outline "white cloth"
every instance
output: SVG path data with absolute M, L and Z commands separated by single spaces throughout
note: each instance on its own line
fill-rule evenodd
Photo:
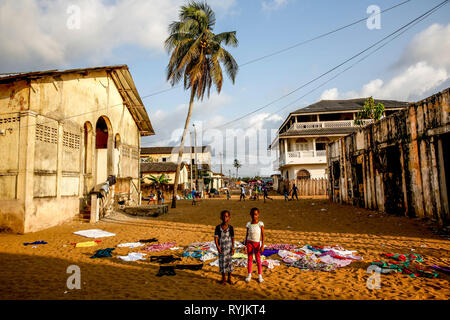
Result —
M 262 265 L 268 267 L 269 269 L 273 269 L 275 267 L 273 266 L 278 266 L 280 265 L 280 261 L 272 259 L 269 259 L 262 261 Z
M 116 246 L 119 247 L 125 247 L 134 248 L 144 246 L 144 244 L 139 242 L 135 242 L 137 243 L 123 243 Z
M 347 266 L 352 263 L 352 260 L 348 259 L 337 259 L 327 255 L 319 257 L 320 261 L 320 262 L 328 264 L 334 264 L 338 266 L 339 268 Z
M 89 238 L 95 238 L 108 237 L 115 236 L 115 234 L 114 233 L 110 233 L 99 229 L 91 229 L 89 230 L 83 230 L 75 232 L 74 233 L 74 234 Z
M 130 253 L 126 256 L 119 256 L 117 257 L 125 261 L 132 261 L 145 260 L 144 256 L 147 254 L 143 253 L 131 252 L 133 253 Z
M 199 259 L 203 262 L 213 259 L 217 258 L 217 254 L 216 254 L 212 252 L 208 252 Z
M 261 241 L 261 227 L 265 224 L 261 221 L 256 224 L 251 224 L 251 222 L 249 222 L 247 223 L 248 233 L 248 237 L 247 239 L 248 241 L 259 242 Z

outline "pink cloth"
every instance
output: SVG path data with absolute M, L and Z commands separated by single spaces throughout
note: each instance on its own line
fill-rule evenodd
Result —
M 260 242 L 247 241 L 248 264 L 248 273 L 251 274 L 252 270 L 253 257 L 253 253 L 254 253 L 256 258 L 258 270 L 258 274 L 261 274 L 261 267 Z
M 151 252 L 163 251 L 171 248 L 175 246 L 177 244 L 175 243 L 162 243 L 160 244 L 154 244 L 150 245 L 143 249 L 143 250 Z

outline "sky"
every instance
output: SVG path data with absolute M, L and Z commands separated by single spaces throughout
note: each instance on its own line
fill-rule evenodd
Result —
M 339 73 L 356 62 L 361 56 L 308 85 L 304 85 L 378 41 L 440 3 L 442 0 L 412 0 L 374 18 L 373 6 L 383 10 L 405 1 L 365 0 L 240 0 L 208 0 L 217 17 L 214 32 L 235 31 L 239 44 L 236 48 L 226 47 L 240 66 L 234 85 L 226 76 L 220 95 L 212 88 L 210 97 L 195 103 L 190 132 L 196 126 L 197 145 L 211 145 L 213 170 L 220 171 L 220 166 L 225 174 L 236 174 L 231 162 L 237 158 L 242 164 L 238 176 L 267 176 L 274 173 L 272 163 L 275 159 L 275 153 L 267 149 L 278 129 L 289 113 L 323 99 L 346 99 L 372 96 L 376 99 L 388 99 L 413 102 L 425 98 L 450 86 L 450 4 L 446 5 L 343 73 Z M 185 91 L 181 83 L 173 89 L 166 79 L 166 71 L 169 55 L 164 48 L 164 41 L 168 35 L 168 25 L 177 19 L 180 7 L 186 1 L 176 0 L 0 0 L 0 73 L 89 67 L 126 64 L 129 68 L 155 131 L 155 135 L 142 138 L 142 146 L 178 145 L 188 109 L 189 92 Z M 297 44 L 364 18 L 366 20 L 337 32 L 302 45 Z M 261 107 L 260 111 L 233 123 L 228 123 Z M 186 146 L 192 142 L 188 133 Z

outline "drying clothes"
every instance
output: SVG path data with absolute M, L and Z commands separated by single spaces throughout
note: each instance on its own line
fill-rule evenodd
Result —
M 49 244 L 47 242 L 43 241 L 36 241 L 32 243 L 23 243 L 25 246 L 32 245 Z
M 154 238 L 149 239 L 139 240 L 140 243 L 147 243 L 158 242 L 158 239 Z
M 398 273 L 405 274 L 411 277 L 418 277 L 420 276 L 430 278 L 435 278 L 439 274 L 432 269 L 428 267 L 420 265 L 421 262 L 423 262 L 423 257 L 417 254 L 410 254 L 406 255 L 400 254 L 383 254 L 383 256 L 393 259 L 389 261 L 381 260 L 370 263 L 379 267 L 383 269 L 394 269 Z
M 450 273 L 450 267 L 446 266 L 448 267 L 442 266 L 432 265 L 431 268 L 441 271 L 445 273 Z
M 143 249 L 143 250 L 151 252 L 155 252 L 162 251 L 169 249 L 175 246 L 177 244 L 175 243 L 163 243 L 161 244 L 154 244 L 150 245 L 147 247 Z
M 297 248 L 297 246 L 292 244 L 270 244 L 272 245 L 265 246 L 265 250 L 284 250 L 291 251 Z
M 198 264 L 196 265 L 176 265 L 175 267 L 176 269 L 191 270 L 197 271 L 202 269 L 203 268 L 203 264 Z
M 203 262 L 213 259 L 215 259 L 217 256 L 218 255 L 212 252 L 208 252 L 206 253 L 202 256 L 200 258 L 201 261 Z
M 205 252 L 200 250 L 196 250 L 192 251 L 187 251 L 183 252 L 182 257 L 187 257 L 200 258 L 204 256 L 205 254 Z
M 182 247 L 173 247 L 168 249 L 172 250 L 180 250 L 184 248 Z
M 74 234 L 79 235 L 84 237 L 93 238 L 110 237 L 115 235 L 114 233 L 110 233 L 99 229 L 92 229 L 88 230 L 85 230 L 74 232 Z
M 160 268 L 158 274 L 155 275 L 159 277 L 166 275 L 171 276 L 172 276 L 176 275 L 175 270 L 174 271 L 175 266 L 160 266 Z
M 274 254 L 277 254 L 279 250 L 268 250 L 265 246 L 264 251 L 264 252 L 260 254 L 265 256 L 267 257 L 270 256 Z
M 87 241 L 89 242 L 72 243 L 70 243 L 76 247 L 76 248 L 83 247 L 88 247 L 97 246 L 97 243 L 99 243 L 102 241 Z
M 168 256 L 151 256 L 150 258 L 150 262 L 157 262 L 160 264 L 165 264 L 170 263 L 174 261 L 181 261 L 181 258 L 176 258 L 171 255 L 166 255 Z
M 304 256 L 299 256 L 298 260 L 290 264 L 287 265 L 291 267 L 296 267 L 303 270 L 322 271 L 331 272 L 335 271 L 335 270 L 337 266 L 334 264 L 321 263 L 319 259 L 314 258 L 314 256 L 302 255 Z
M 290 251 L 284 250 L 280 250 L 279 249 L 278 254 L 286 264 L 289 264 L 294 262 L 300 259 L 300 255 L 296 253 Z
M 321 258 L 325 256 L 329 256 L 335 259 L 339 259 L 344 260 L 348 259 L 349 260 L 360 260 L 363 258 L 361 257 L 350 255 L 345 256 L 339 255 L 333 250 L 329 250 L 324 253 L 318 256 Z
M 126 243 L 118 244 L 117 247 L 125 247 L 134 248 L 144 246 L 144 244 L 139 242 L 135 243 Z
M 325 256 L 320 256 L 320 262 L 322 263 L 331 264 L 335 264 L 338 268 L 347 266 L 352 263 L 352 260 L 350 259 L 341 259 L 335 258 L 329 255 L 323 255 Z
M 280 265 L 280 261 L 271 259 L 267 259 L 267 260 L 262 261 L 262 265 L 268 267 L 269 269 L 273 269 L 275 267 L 273 266 L 278 266 Z
M 144 256 L 147 254 L 143 253 L 131 252 L 133 253 L 130 253 L 126 256 L 119 256 L 117 257 L 125 261 L 132 261 L 145 260 Z
M 92 256 L 89 258 L 99 258 L 108 257 L 112 257 L 112 256 L 111 252 L 116 249 L 114 248 L 108 248 L 104 249 L 97 250 L 97 252 Z
M 341 247 L 336 245 L 337 246 L 326 246 L 322 248 L 326 251 L 327 251 L 331 250 L 337 254 L 337 255 L 349 257 L 358 251 L 350 250 L 345 250 L 345 249 Z M 357 258 L 356 260 L 358 260 Z

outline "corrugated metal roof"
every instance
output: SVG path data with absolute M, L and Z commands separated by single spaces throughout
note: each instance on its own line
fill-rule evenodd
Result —
M 176 146 L 169 146 L 167 147 L 145 147 L 141 148 L 141 155 L 154 154 L 167 154 L 178 153 L 180 147 Z M 188 153 L 192 152 L 203 153 L 210 152 L 210 146 L 199 146 L 195 148 L 193 147 L 184 147 L 183 153 Z
M 140 171 L 143 173 L 162 172 L 176 172 L 177 164 L 172 162 L 156 162 L 154 163 L 141 163 L 141 167 Z M 186 165 L 184 162 L 181 165 L 181 169 Z
M 291 113 L 291 115 L 297 114 L 312 113 L 326 112 L 339 111 L 352 111 L 356 110 L 359 111 L 362 107 L 367 99 L 368 98 L 357 98 L 359 99 L 339 100 L 322 100 L 318 102 L 297 110 Z M 408 106 L 408 102 L 397 101 L 393 100 L 375 100 L 375 104 L 378 104 L 380 102 L 384 105 L 385 109 L 400 108 L 404 108 Z
M 110 74 L 135 122 L 139 129 L 142 136 L 154 135 L 154 131 L 151 124 L 148 114 L 136 88 L 133 80 L 127 65 L 118 65 L 114 66 L 110 66 L 62 70 L 52 70 L 31 72 L 4 74 L 0 77 L 0 84 L 4 84 L 29 79 L 38 79 L 47 76 L 55 76 L 65 74 L 79 74 L 85 76 L 90 72 L 101 71 L 105 71 Z

